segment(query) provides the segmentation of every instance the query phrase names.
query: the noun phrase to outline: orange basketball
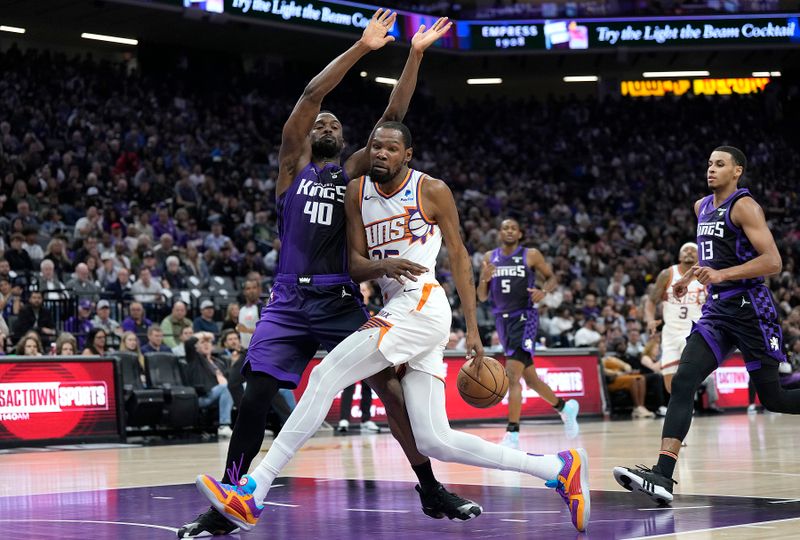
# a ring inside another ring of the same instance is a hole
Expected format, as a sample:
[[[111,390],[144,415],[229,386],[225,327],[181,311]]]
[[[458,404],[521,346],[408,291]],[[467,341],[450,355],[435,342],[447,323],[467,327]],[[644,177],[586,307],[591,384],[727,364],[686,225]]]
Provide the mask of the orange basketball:
[[[483,365],[477,374],[471,360],[465,363],[461,368],[458,375],[457,384],[460,395],[468,404],[477,408],[487,408],[495,405],[502,401],[508,390],[509,382],[506,372],[502,364],[493,358],[489,357],[483,357]]]

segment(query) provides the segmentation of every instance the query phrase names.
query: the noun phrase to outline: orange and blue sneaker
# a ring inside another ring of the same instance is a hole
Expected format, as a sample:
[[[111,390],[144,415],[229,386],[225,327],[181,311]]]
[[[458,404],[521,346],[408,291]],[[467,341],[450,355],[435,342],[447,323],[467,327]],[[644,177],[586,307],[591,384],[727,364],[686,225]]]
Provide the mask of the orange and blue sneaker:
[[[196,480],[196,485],[199,490],[219,512],[242,529],[248,531],[254,527],[264,509],[264,505],[259,505],[255,500],[253,494],[256,488],[256,482],[250,475],[243,475],[239,481],[238,485],[220,483],[208,475],[199,475]]]
[[[582,532],[586,530],[590,515],[590,493],[588,479],[588,455],[584,449],[580,448],[560,452],[556,455],[563,461],[563,466],[556,479],[546,482],[547,487],[554,488],[564,501],[570,512],[573,524],[578,531]]]

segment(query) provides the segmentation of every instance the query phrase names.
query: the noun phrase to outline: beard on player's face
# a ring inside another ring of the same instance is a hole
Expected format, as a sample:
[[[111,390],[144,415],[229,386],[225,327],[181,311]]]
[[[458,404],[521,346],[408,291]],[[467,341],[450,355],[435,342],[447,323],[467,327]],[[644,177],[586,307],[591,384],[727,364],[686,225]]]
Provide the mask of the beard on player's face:
[[[393,169],[388,164],[380,162],[382,163],[373,163],[371,167],[369,176],[370,176],[371,181],[382,185],[390,182],[396,177],[402,168],[402,164]]]
[[[344,144],[333,136],[327,135],[313,141],[311,145],[312,155],[317,158],[328,159],[338,157],[341,153]]]

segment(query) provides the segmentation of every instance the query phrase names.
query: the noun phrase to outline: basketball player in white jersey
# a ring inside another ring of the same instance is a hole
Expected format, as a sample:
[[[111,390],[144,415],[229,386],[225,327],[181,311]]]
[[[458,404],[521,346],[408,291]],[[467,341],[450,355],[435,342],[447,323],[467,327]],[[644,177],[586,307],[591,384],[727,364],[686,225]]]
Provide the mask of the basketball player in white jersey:
[[[681,356],[692,327],[692,323],[698,321],[702,314],[702,307],[706,300],[706,288],[695,278],[689,283],[687,293],[678,299],[673,292],[673,286],[698,262],[697,244],[688,241],[679,250],[679,263],[663,270],[659,274],[651,294],[647,297],[645,307],[645,320],[651,337],[655,334],[661,321],[656,319],[657,304],[661,303],[663,323],[661,349],[661,371],[667,391],[671,393],[671,381],[677,371]]]
[[[435,263],[443,238],[446,242],[453,276],[467,323],[467,353],[481,369],[483,354],[477,323],[475,285],[470,259],[461,238],[458,211],[447,184],[408,167],[412,154],[411,134],[405,124],[389,121],[376,128],[369,143],[371,167],[369,175],[350,182],[345,196],[351,276],[357,281],[378,279],[385,301],[384,309],[334,348],[312,372],[304,394],[265,457],[252,474],[243,476],[238,485],[223,484],[206,475],[198,476],[197,485],[214,507],[247,531],[254,527],[265,506],[261,504],[275,478],[296,452],[317,431],[339,391],[392,365],[406,370],[401,382],[411,425],[419,451],[432,458],[489,468],[516,471],[537,476],[557,491],[567,505],[576,530],[585,531],[589,517],[588,458],[584,449],[572,449],[549,455],[534,455],[488,442],[476,436],[451,429],[446,415],[443,354],[451,323],[451,311],[447,296],[435,278]]]

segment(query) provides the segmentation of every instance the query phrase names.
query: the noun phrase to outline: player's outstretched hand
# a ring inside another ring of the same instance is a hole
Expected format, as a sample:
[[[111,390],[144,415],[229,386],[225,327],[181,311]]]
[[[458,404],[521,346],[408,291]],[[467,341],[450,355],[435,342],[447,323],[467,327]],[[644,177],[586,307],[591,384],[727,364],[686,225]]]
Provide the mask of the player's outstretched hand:
[[[390,257],[381,260],[382,269],[386,277],[396,280],[402,284],[405,283],[404,278],[414,282],[417,281],[415,276],[420,275],[428,271],[426,267],[405,259],[396,257]]]
[[[412,49],[419,52],[423,52],[431,45],[446,34],[452,26],[452,22],[446,17],[440,17],[431,27],[426,29],[426,25],[421,25],[411,41]]]
[[[360,41],[372,50],[376,50],[395,40],[393,36],[387,35],[389,31],[392,27],[397,17],[396,13],[388,9],[381,8],[376,11],[366,28],[364,30]]]
[[[472,360],[475,373],[477,374],[483,364],[484,352],[480,337],[479,332],[475,331],[473,332],[467,332],[465,342],[466,354],[465,356],[467,360]]]
[[[490,281],[496,269],[494,265],[484,259],[482,266],[481,274],[479,278],[481,282],[486,282]]]

